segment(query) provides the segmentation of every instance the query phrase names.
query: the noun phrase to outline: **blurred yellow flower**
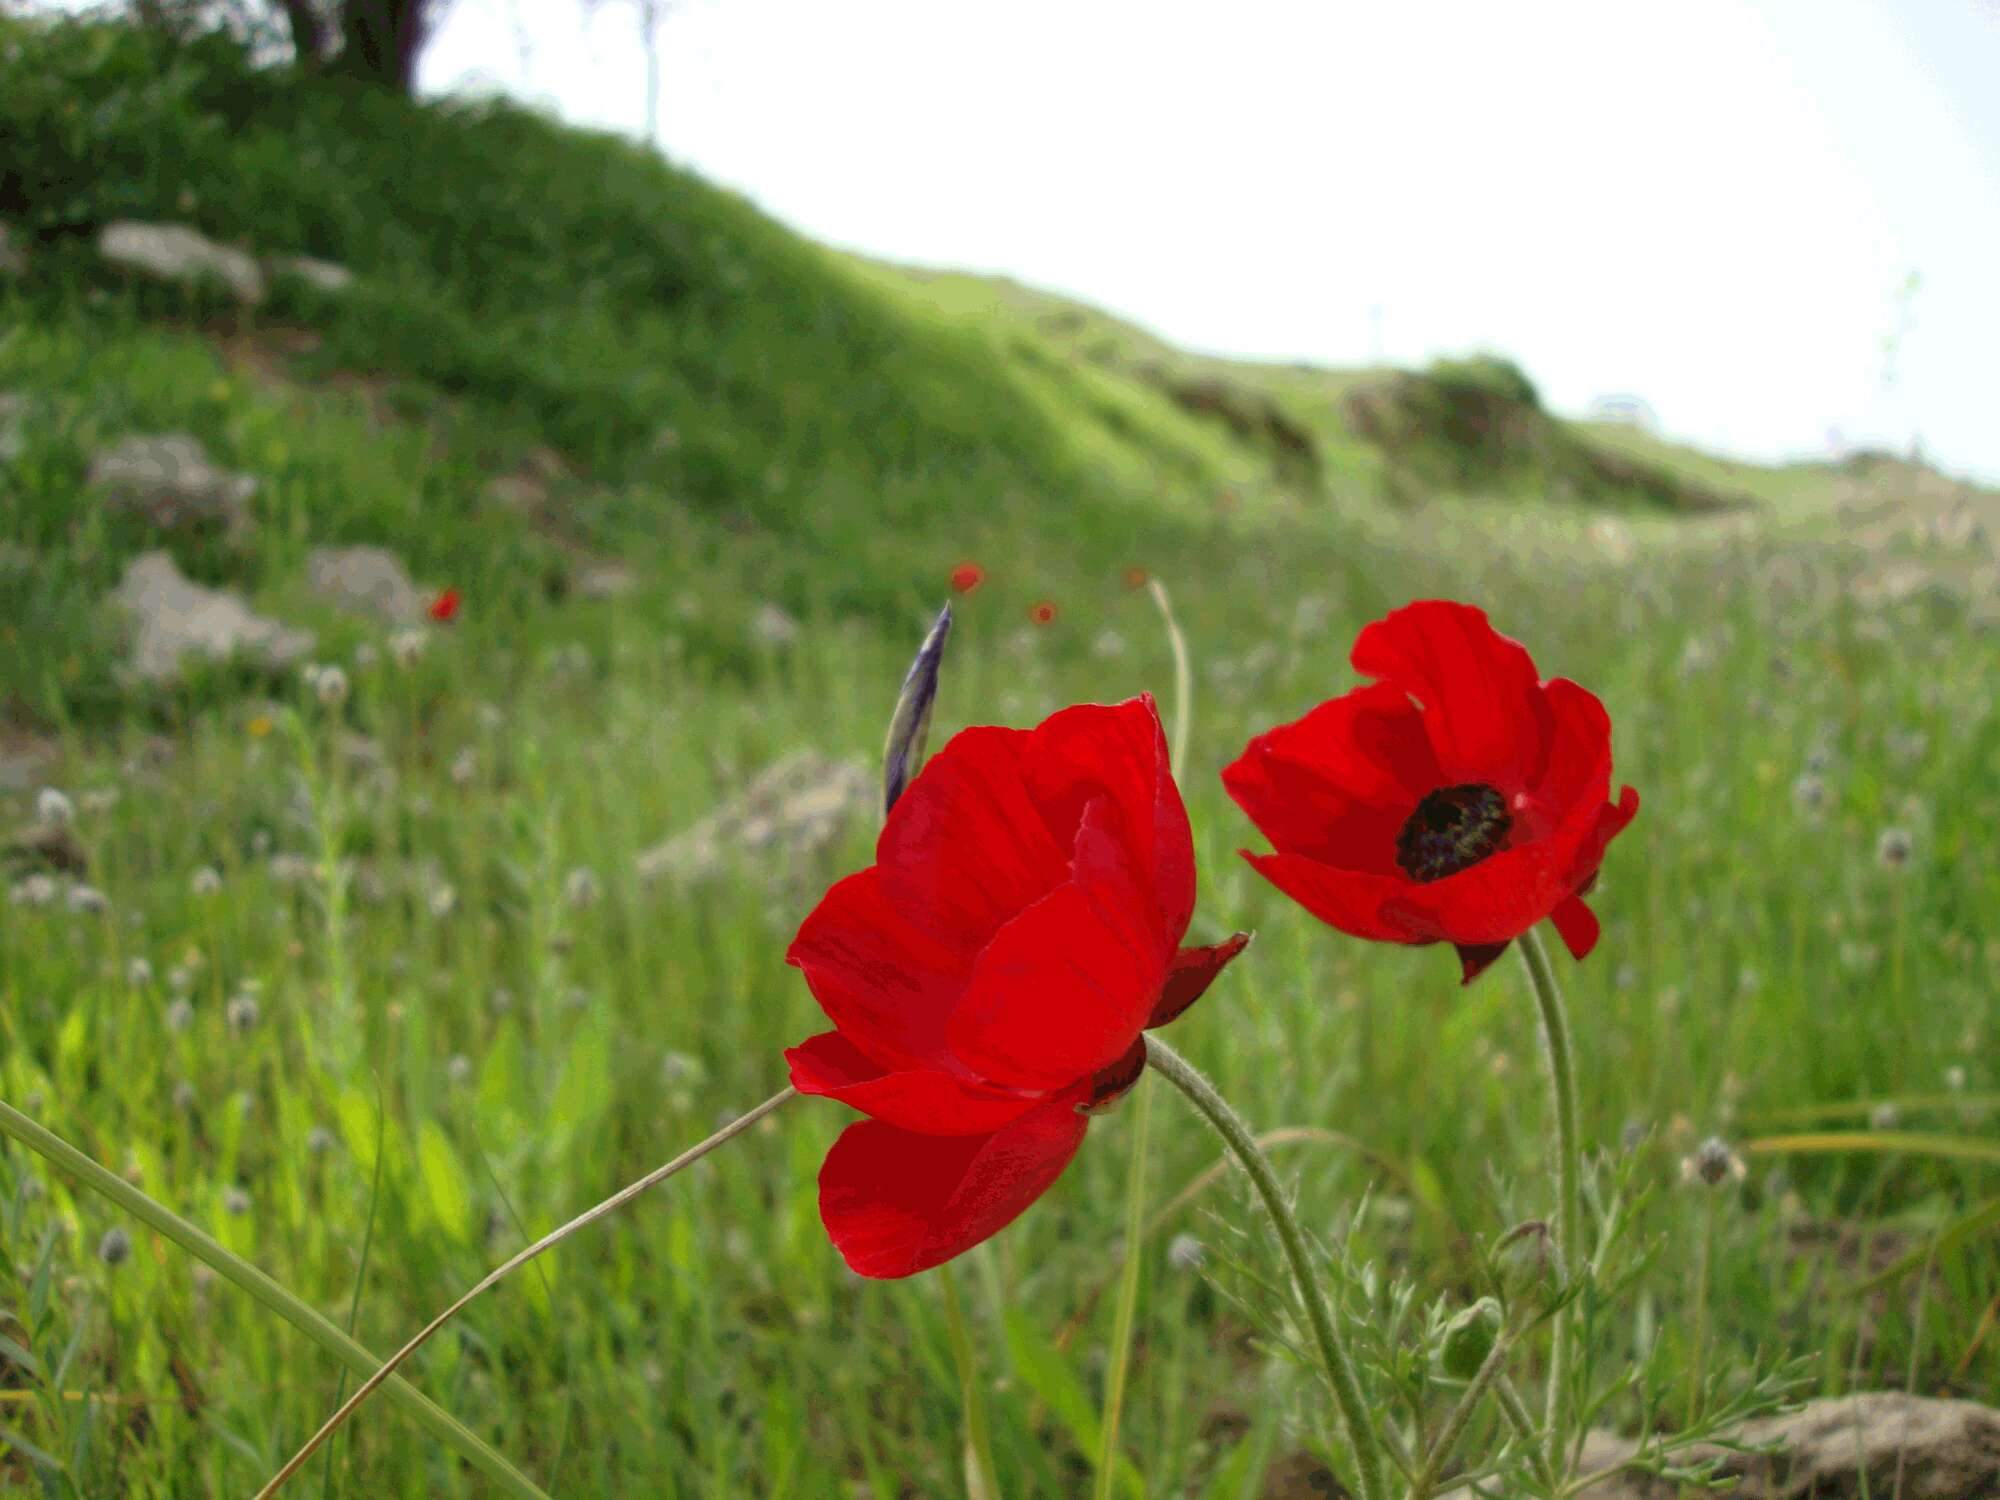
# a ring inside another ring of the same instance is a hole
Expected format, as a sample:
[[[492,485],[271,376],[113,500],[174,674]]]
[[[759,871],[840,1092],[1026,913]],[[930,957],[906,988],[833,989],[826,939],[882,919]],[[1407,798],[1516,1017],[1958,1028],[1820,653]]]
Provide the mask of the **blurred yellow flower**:
[[[269,735],[274,727],[273,721],[269,715],[259,714],[250,719],[246,727],[251,737],[260,739]]]

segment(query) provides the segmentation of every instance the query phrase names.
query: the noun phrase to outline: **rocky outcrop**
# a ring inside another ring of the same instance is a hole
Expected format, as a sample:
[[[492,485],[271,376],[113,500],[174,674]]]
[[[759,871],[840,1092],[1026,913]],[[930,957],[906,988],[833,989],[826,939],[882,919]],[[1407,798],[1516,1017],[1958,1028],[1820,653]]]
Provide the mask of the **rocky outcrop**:
[[[133,616],[135,626],[130,666],[139,679],[157,683],[172,681],[181,673],[183,658],[190,654],[224,661],[239,653],[267,669],[281,669],[303,658],[314,647],[314,634],[253,613],[237,593],[200,586],[183,576],[168,553],[154,550],[131,561],[110,599]]]

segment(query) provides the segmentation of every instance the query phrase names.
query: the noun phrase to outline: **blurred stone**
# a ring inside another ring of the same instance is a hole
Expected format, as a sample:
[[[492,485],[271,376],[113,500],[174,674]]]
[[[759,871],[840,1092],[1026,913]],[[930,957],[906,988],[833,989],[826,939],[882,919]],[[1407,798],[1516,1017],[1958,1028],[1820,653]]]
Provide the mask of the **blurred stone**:
[[[19,869],[40,866],[71,875],[82,875],[90,865],[87,851],[79,840],[72,823],[65,818],[43,815],[15,830],[0,851],[9,867]]]
[[[127,221],[112,221],[100,230],[97,243],[99,254],[110,264],[161,280],[186,284],[212,280],[220,282],[240,301],[254,305],[264,299],[266,288],[264,274],[253,257],[239,250],[219,244],[188,226]]]
[[[592,599],[606,599],[620,597],[632,591],[638,581],[631,568],[619,563],[591,564],[581,569],[576,576],[574,587],[579,596]]]
[[[186,433],[173,433],[156,436],[133,436],[93,456],[87,471],[87,485],[101,493],[111,509],[143,515],[156,528],[167,530],[217,520],[233,533],[251,524],[248,502],[258,488],[255,477],[218,470],[209,461],[201,443]]]
[[[168,553],[155,550],[131,561],[111,599],[132,613],[137,623],[130,666],[141,679],[162,683],[178,676],[183,655],[191,651],[221,661],[240,651],[268,669],[282,669],[312,651],[314,634],[253,613],[237,593],[200,586],[183,576]]]
[[[11,226],[0,222],[0,277],[26,276],[29,264],[26,250],[16,237]]]
[[[0,730],[0,792],[20,791],[45,783],[49,769],[59,759],[59,744],[55,740],[20,732]]]
[[[1970,1401],[1924,1398],[1894,1391],[1808,1401],[1798,1412],[1748,1423],[1730,1436],[1732,1444],[1774,1450],[1765,1454],[1701,1444],[1673,1455],[1677,1468],[1716,1460],[1718,1477],[1736,1481],[1728,1493],[1737,1500],[1858,1500],[1895,1495],[1902,1500],[1987,1500],[2000,1495],[2000,1411]],[[1677,1500],[1684,1488],[1674,1482],[1630,1471],[1581,1491],[1581,1500]],[[1586,1439],[1579,1465],[1582,1473],[1604,1468],[1633,1454],[1636,1444],[1612,1434],[1594,1431]],[[1453,1490],[1443,1500],[1470,1500],[1468,1490]]]
[[[421,622],[436,591],[421,590],[413,582],[399,559],[386,549],[368,545],[336,548],[314,548],[307,555],[305,569],[309,590],[327,602],[351,612],[368,614],[389,625],[409,625]]]
[[[345,291],[354,281],[354,273],[343,265],[303,255],[274,257],[266,262],[266,269],[274,279],[288,277],[305,282],[321,291],[336,295]]]
[[[738,855],[780,868],[822,854],[836,843],[854,821],[871,818],[876,810],[876,792],[870,772],[858,762],[834,760],[804,749],[771,764],[737,794],[695,825],[638,855],[635,872],[647,882],[664,876],[685,881],[705,880],[721,872]]]
[[[752,618],[750,628],[752,636],[762,644],[775,647],[785,647],[795,643],[802,631],[798,621],[780,606],[768,602],[760,606]]]

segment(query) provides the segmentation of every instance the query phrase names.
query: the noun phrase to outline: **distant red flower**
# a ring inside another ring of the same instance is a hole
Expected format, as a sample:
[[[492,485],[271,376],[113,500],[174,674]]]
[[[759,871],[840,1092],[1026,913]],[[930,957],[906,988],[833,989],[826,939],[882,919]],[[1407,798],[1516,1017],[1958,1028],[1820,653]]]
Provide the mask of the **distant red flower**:
[[[1599,923],[1582,898],[1594,882],[1606,847],[1637,813],[1638,793],[1625,786],[1616,805],[1608,801],[1612,764],[1609,718],[1597,697],[1565,678],[1542,682],[1527,650],[1493,630],[1482,610],[1459,603],[1421,600],[1364,628],[1350,656],[1356,671],[1377,679],[1253,739],[1222,776],[1227,791],[1276,847],[1272,855],[1243,854],[1267,878],[1323,921],[1356,937],[1409,944],[1454,943],[1468,983],[1532,925],[1549,917],[1579,961],[1596,945]]]
[[[966,560],[954,567],[950,574],[950,584],[954,591],[960,594],[967,594],[979,587],[985,578],[985,571],[981,565],[974,561]]]
[[[1040,600],[1031,606],[1029,612],[1030,621],[1038,626],[1049,626],[1057,617],[1057,606],[1050,600]]]
[[[1149,580],[1149,576],[1144,568],[1135,565],[1127,568],[1124,574],[1124,582],[1126,587],[1130,589],[1137,589],[1145,586]]]
[[[434,622],[447,623],[455,619],[460,609],[462,598],[460,591],[454,587],[447,587],[438,594],[428,607],[428,615]]]
[[[1148,695],[1114,706],[1082,705],[1059,712],[1031,731],[979,726],[959,733],[926,765],[889,813],[871,866],[836,883],[802,925],[788,953],[835,1027],[786,1052],[799,1091],[838,1099],[874,1118],[849,1125],[828,1154],[819,1177],[821,1216],[832,1241],[855,1272],[877,1278],[903,1277],[947,1261],[1005,1227],[1058,1179],[1083,1139],[1091,1112],[1129,1090],[1144,1069],[1143,1031],[1180,1015],[1248,941],[1242,934],[1214,947],[1180,947],[1195,901],[1194,849],[1153,700]]]

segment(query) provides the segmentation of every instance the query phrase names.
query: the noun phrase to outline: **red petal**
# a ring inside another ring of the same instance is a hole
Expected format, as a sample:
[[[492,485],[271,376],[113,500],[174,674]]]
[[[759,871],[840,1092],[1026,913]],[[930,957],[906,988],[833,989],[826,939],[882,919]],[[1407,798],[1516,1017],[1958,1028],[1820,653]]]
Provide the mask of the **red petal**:
[[[1550,725],[1545,761],[1532,786],[1512,797],[1510,809],[1515,816],[1514,843],[1549,835],[1579,804],[1603,802],[1608,794],[1612,763],[1610,722],[1601,702],[1589,691],[1566,679],[1553,679],[1540,689]]]
[[[1004,1228],[1057,1180],[1073,1156],[1089,1124],[1069,1096],[1041,1106],[993,1135],[940,1137],[916,1134],[876,1120],[850,1124],[830,1150],[819,1176],[821,1216],[831,1240],[855,1273],[874,1278],[900,1278],[945,1262]]]
[[[1593,950],[1600,936],[1600,925],[1592,909],[1579,897],[1572,896],[1556,906],[1551,914],[1552,921],[1574,959],[1581,962]]]
[[[1429,600],[1412,603],[1363,628],[1351,655],[1352,666],[1365,675],[1381,679],[1410,694],[1423,704],[1425,727],[1447,783],[1486,782],[1510,793],[1525,788],[1541,762],[1546,726],[1537,670],[1526,648],[1494,631],[1482,610],[1457,602]]]
[[[1240,852],[1253,867],[1313,915],[1344,932],[1367,939],[1413,944],[1434,941],[1443,934],[1415,924],[1406,909],[1409,893],[1420,888],[1404,878],[1341,870],[1295,854],[1258,855],[1246,850]]]
[[[1239,932],[1219,945],[1181,948],[1169,965],[1162,991],[1146,1023],[1148,1028],[1164,1026],[1178,1017],[1203,995],[1213,980],[1250,942],[1250,934]]]
[[[1169,945],[1177,942],[1186,929],[1195,901],[1195,866],[1191,834],[1183,802],[1171,772],[1165,737],[1152,695],[1144,694],[1114,706],[1078,705],[1051,716],[1033,731],[1034,748],[1027,758],[1027,785],[1058,846],[1071,848],[1086,807],[1106,796],[1119,812],[1119,834],[1145,876],[1159,910]]]
[[[971,962],[907,919],[884,899],[878,870],[871,867],[837,882],[805,920],[787,954],[787,960],[802,970],[814,995],[835,1026],[886,1069],[921,1067],[945,1055],[945,1025],[970,973]]]
[[[951,1051],[977,1076],[1009,1087],[1044,1090],[1064,1087],[1111,1064],[1131,1045],[1142,1029],[1164,982],[1166,956],[1160,944],[1157,912],[1151,909],[1128,852],[1098,821],[1095,805],[1078,833],[1075,877],[1006,925],[981,956],[947,1029]]]
[[[886,1072],[841,1033],[826,1031],[785,1052],[793,1085],[802,1093],[831,1098],[886,1122],[914,1131],[936,1135],[989,1134],[1036,1107],[1040,1100],[981,1087],[978,1083],[933,1070]]]
[[[877,843],[877,863],[884,897],[914,924],[972,960],[1002,925],[1067,880],[1069,848],[1055,844],[1024,787],[1024,761],[1031,737],[1029,732],[978,726],[960,732],[932,757],[891,811]]]
[[[1221,773],[1226,790],[1280,852],[1300,854],[1337,867],[1394,875],[1395,836],[1420,799],[1443,782],[1420,713],[1401,688],[1378,682],[1323,703],[1299,720],[1275,728],[1251,740],[1240,757]]]
[[[1509,945],[1505,942],[1491,944],[1471,945],[1460,944],[1456,946],[1462,967],[1462,985],[1468,985],[1503,954]]]

